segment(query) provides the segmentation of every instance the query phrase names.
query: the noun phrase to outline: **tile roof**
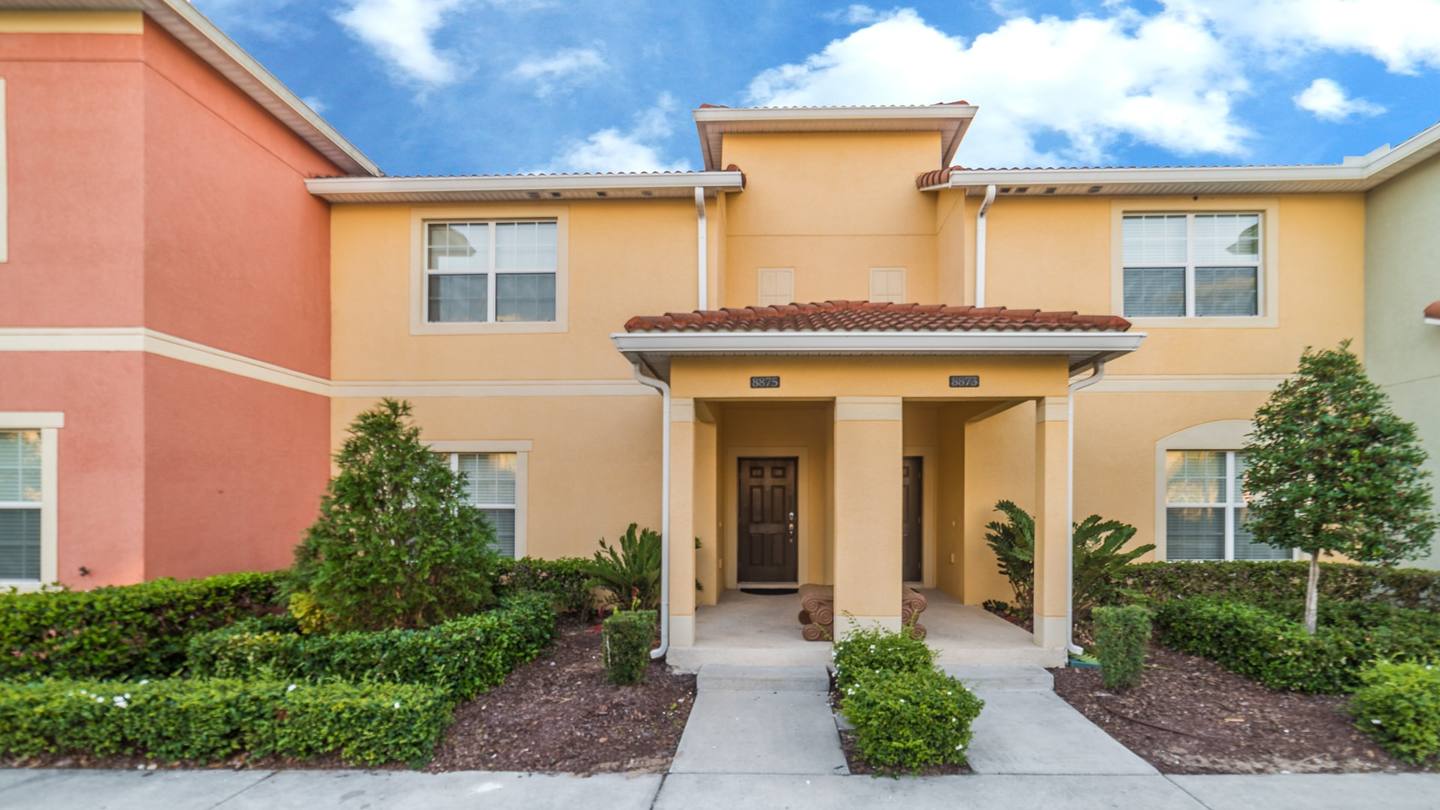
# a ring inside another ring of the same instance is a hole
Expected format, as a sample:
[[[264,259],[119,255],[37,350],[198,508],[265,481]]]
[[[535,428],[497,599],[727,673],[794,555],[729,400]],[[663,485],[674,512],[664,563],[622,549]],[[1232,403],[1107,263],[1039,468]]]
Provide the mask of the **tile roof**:
[[[1437,300],[1426,307],[1424,311],[1424,316],[1429,319],[1440,319],[1440,300]]]
[[[984,307],[882,303],[863,301],[828,301],[816,303],[722,309],[632,317],[625,325],[626,332],[923,332],[958,331],[1015,332],[1031,331],[1098,332],[1126,332],[1132,325],[1125,318],[1111,315],[1083,315],[1071,312],[1012,309],[1001,307]]]

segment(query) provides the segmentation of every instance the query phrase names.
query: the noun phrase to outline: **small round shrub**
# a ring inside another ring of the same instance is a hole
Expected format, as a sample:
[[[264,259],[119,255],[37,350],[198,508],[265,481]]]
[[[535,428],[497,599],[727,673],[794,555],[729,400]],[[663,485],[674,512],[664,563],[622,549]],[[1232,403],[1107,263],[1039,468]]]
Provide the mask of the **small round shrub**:
[[[843,694],[860,679],[874,674],[887,672],[904,673],[930,670],[933,666],[935,654],[923,641],[907,634],[874,628],[870,629],[853,629],[834,644],[833,659],[837,686]]]
[[[615,684],[634,684],[643,681],[648,667],[649,655],[656,628],[657,614],[654,610],[629,610],[615,612],[603,622],[603,657],[608,679]]]
[[[971,725],[983,708],[984,702],[968,690],[956,679],[930,667],[914,671],[889,671],[865,675],[842,692],[842,710],[855,728],[857,752],[866,762],[877,768],[915,772],[931,766],[951,764],[964,765],[972,734]]]
[[[1143,671],[1146,653],[1151,634],[1151,615],[1142,607],[1132,605],[1123,607],[1096,607],[1093,612],[1096,639],[1095,650],[1101,665],[1102,680],[1106,688],[1119,690],[1128,689],[1139,684]]]
[[[1373,664],[1360,674],[1361,686],[1352,697],[1350,708],[1359,728],[1375,737],[1384,748],[1398,758],[1417,764],[1440,757],[1440,668],[1433,664],[1410,662],[1399,663],[1382,661]]]

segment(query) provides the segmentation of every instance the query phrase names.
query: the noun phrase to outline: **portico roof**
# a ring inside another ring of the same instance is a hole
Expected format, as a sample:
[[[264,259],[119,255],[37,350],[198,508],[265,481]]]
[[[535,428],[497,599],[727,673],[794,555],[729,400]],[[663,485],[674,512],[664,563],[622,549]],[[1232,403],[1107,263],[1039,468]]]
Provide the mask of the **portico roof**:
[[[673,356],[774,355],[1066,355],[1073,371],[1135,351],[1146,335],[1130,331],[1130,322],[1116,315],[1082,315],[1075,312],[987,307],[878,303],[861,301],[830,301],[819,303],[733,308],[632,317],[612,340],[620,352],[666,377]]]

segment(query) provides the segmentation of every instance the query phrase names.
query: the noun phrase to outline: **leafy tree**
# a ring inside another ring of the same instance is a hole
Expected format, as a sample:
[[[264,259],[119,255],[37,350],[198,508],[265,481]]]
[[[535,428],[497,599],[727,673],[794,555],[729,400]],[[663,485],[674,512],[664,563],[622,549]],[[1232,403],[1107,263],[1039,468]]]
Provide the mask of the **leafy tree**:
[[[493,602],[494,533],[481,511],[466,502],[463,476],[453,473],[444,459],[421,443],[419,429],[410,422],[410,404],[388,399],[358,415],[349,429],[349,436],[334,458],[340,470],[331,480],[321,505],[321,513],[298,548],[289,586],[292,592],[308,593],[315,609],[321,611],[333,629],[421,628],[484,608]]]
[[[1413,425],[1391,412],[1386,395],[1368,378],[1347,340],[1335,349],[1303,352],[1296,377],[1281,384],[1256,414],[1254,431],[1247,441],[1245,487],[1252,496],[1247,525],[1257,540],[1283,549],[1298,548],[1310,556],[1304,618],[1308,633],[1316,633],[1320,555],[1326,553],[1339,554],[1360,562],[1390,564],[1424,555],[1437,526],[1422,451]]]

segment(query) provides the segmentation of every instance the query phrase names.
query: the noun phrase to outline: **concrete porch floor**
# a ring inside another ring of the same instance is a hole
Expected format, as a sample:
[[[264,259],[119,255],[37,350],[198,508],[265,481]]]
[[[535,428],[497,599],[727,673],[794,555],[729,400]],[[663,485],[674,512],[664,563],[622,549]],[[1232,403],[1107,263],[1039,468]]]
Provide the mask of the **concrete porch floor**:
[[[667,658],[671,666],[683,671],[696,671],[707,663],[759,666],[790,666],[823,665],[830,663],[831,645],[823,642],[806,642],[800,635],[798,594],[766,596],[727,590],[721,594],[718,605],[697,607],[694,646],[671,648]],[[978,607],[965,605],[938,589],[925,589],[928,607],[919,620],[928,631],[926,642],[937,650],[941,667],[1016,665],[1058,666],[1064,662],[1063,652],[1043,649],[1035,645],[1030,633]],[[843,626],[843,618],[837,617],[837,629]]]

